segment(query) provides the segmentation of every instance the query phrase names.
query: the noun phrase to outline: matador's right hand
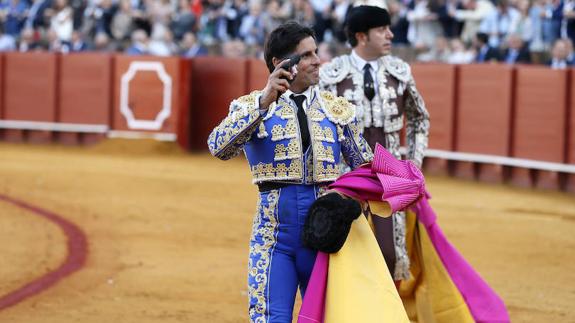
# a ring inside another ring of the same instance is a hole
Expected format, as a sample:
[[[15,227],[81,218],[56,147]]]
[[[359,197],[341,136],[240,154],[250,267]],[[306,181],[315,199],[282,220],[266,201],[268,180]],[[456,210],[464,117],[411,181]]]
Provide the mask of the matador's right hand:
[[[279,96],[288,90],[290,86],[289,80],[291,80],[295,77],[290,72],[280,67],[284,64],[290,60],[287,59],[277,64],[274,71],[269,75],[267,83],[265,87],[262,92],[259,103],[260,104],[259,108],[263,110],[268,108],[271,103],[277,100]]]

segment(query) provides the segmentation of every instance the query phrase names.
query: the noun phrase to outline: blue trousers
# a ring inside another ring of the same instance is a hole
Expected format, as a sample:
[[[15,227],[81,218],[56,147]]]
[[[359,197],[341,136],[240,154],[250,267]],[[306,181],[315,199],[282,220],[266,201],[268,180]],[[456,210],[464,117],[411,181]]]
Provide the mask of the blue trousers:
[[[313,185],[291,185],[278,189],[260,193],[257,214],[255,215],[250,243],[250,252],[248,270],[249,313],[251,322],[282,323],[291,323],[295,298],[298,286],[303,297],[315,262],[316,252],[303,247],[301,241],[301,232],[310,206],[316,198],[319,188]]]

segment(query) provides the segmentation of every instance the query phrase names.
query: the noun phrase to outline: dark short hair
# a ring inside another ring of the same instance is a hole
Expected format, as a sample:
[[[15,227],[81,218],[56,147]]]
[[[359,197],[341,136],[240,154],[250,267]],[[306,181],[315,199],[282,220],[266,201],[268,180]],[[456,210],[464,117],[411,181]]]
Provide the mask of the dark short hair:
[[[348,12],[344,26],[348,41],[352,47],[357,46],[358,42],[355,36],[356,33],[360,32],[367,33],[370,29],[383,26],[389,26],[391,22],[390,16],[387,10],[376,6],[371,6],[363,5],[361,6],[354,7],[348,11]]]
[[[489,37],[487,33],[479,32],[477,32],[476,34],[476,38],[482,43],[485,44],[489,43],[488,42]]]
[[[273,64],[273,58],[275,57],[280,59],[285,58],[294,51],[302,40],[308,37],[313,37],[315,40],[315,33],[310,27],[304,26],[294,21],[289,21],[279,26],[270,33],[266,40],[264,47],[264,57],[268,68],[271,73],[275,68]]]

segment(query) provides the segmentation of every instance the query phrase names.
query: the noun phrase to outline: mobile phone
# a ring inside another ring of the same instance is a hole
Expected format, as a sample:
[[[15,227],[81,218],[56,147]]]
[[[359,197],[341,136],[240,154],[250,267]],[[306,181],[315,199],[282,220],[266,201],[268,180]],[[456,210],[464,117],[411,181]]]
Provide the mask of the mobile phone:
[[[297,54],[295,54],[288,57],[289,61],[284,63],[279,67],[293,74],[297,73],[297,70],[293,71],[294,67],[298,64],[301,59],[301,55]],[[290,84],[293,82],[294,78],[290,79],[288,79],[285,77],[280,77],[286,79],[287,79]],[[276,103],[277,105],[281,92],[280,94],[278,90],[278,94],[276,99]]]
[[[288,57],[289,61],[281,65],[280,68],[281,68],[291,73],[293,73],[292,69],[298,64],[301,59],[301,55],[297,54],[295,54]],[[288,78],[288,82],[291,84],[293,81],[293,79],[289,80]],[[297,69],[295,72],[297,73]]]

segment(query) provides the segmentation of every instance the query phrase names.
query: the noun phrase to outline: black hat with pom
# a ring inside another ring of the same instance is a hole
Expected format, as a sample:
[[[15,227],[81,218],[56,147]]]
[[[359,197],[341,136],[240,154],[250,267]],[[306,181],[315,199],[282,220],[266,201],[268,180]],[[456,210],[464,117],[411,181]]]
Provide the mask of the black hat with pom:
[[[349,233],[353,220],[357,219],[361,213],[361,207],[358,202],[350,198],[345,198],[336,193],[329,193],[317,199],[311,206],[308,212],[307,218],[303,228],[302,237],[303,245],[311,249],[328,253],[334,253],[340,250],[344,243]]]

